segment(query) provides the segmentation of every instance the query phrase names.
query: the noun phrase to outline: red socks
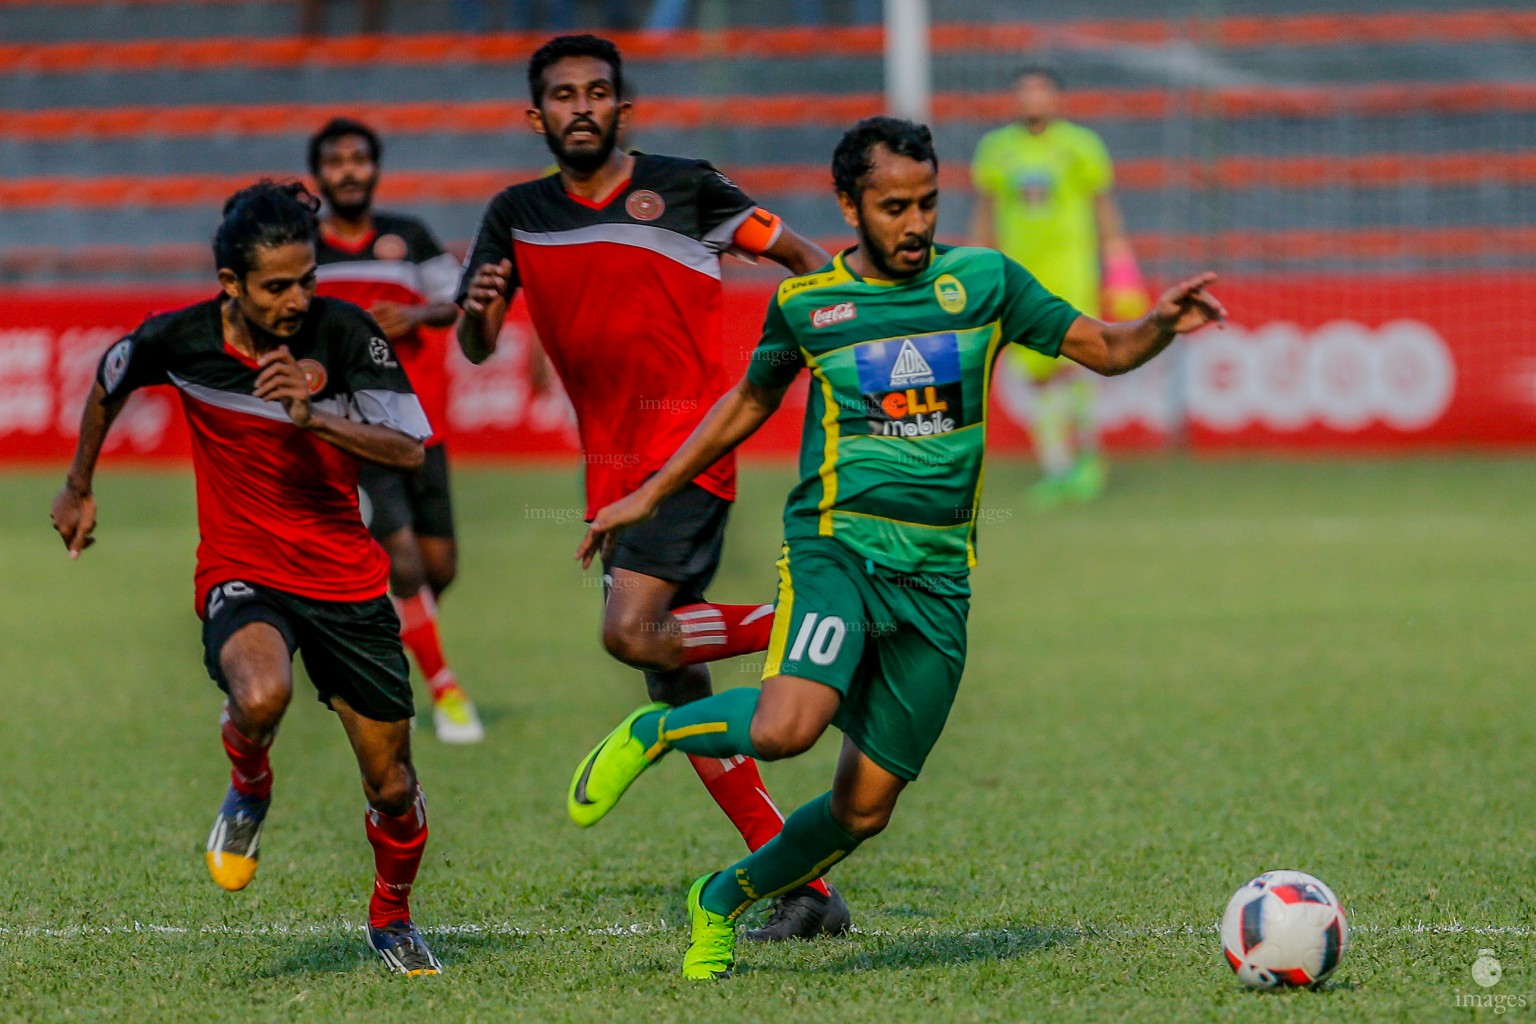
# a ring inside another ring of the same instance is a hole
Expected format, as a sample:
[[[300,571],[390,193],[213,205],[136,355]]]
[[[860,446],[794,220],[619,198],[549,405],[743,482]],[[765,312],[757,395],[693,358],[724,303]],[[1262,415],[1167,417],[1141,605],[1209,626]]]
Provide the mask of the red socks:
[[[373,894],[369,906],[369,923],[376,927],[410,917],[408,900],[423,854],[428,835],[424,798],[419,786],[413,804],[406,813],[391,818],[370,807],[365,817],[367,837],[374,850],[376,871]],[[267,747],[259,745],[238,731],[230,721],[226,710],[221,722],[223,744],[232,764],[231,778],[234,788],[242,794],[269,800],[272,786]]]
[[[415,596],[392,598],[401,622],[401,640],[411,652],[430,686],[435,701],[447,690],[457,686],[455,677],[446,664],[437,623],[437,607],[430,588],[422,587]]]
[[[221,730],[223,746],[232,764],[231,781],[234,788],[241,794],[263,800],[271,799],[272,779],[268,756],[268,747],[258,744],[236,729],[230,720],[227,708],[221,716]]]
[[[767,649],[773,621],[774,605],[726,605],[701,603],[674,608],[671,613],[681,624],[684,648],[682,663],[686,665],[718,660]]]
[[[366,814],[366,833],[375,855],[376,875],[368,912],[369,925],[381,927],[395,921],[410,918],[408,899],[422,858],[428,835],[424,798],[419,786],[413,806],[405,813],[396,817],[387,816],[370,807]]]
[[[767,793],[755,760],[740,756],[723,758],[689,755],[689,760],[710,794],[739,831],[750,851],[756,851],[780,833],[784,819]],[[823,895],[828,895],[824,882],[818,879],[809,884]]]

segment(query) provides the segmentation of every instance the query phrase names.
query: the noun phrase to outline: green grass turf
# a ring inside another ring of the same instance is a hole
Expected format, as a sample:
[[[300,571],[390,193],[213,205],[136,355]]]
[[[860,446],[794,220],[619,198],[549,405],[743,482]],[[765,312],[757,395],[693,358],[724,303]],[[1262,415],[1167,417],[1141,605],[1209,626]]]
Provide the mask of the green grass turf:
[[[569,560],[580,534],[577,482],[564,469],[464,470],[457,477],[464,566],[443,618],[450,658],[484,711],[490,738],[479,748],[447,748],[420,732],[416,754],[431,806],[432,835],[414,906],[450,973],[412,982],[386,975],[358,933],[372,872],[356,774],[339,728],[302,687],[273,754],[278,786],[257,880],[244,894],[224,894],[206,878],[200,848],[227,778],[215,728],[219,697],[203,673],[190,581],[195,534],[190,477],[105,469],[99,544],[72,565],[45,525],[55,474],[0,478],[0,1020],[837,1020],[1459,1020],[1459,992],[1536,1002],[1532,870],[1536,569],[1530,460],[1470,458],[1352,463],[1143,461],[1117,465],[1109,494],[1094,506],[1039,515],[1027,507],[1023,466],[993,465],[976,580],[969,669],[945,736],[887,832],[835,870],[860,932],[847,940],[744,949],[739,977],[703,988],[680,982],[682,896],[695,875],[737,858],[740,844],[680,758],[663,763],[599,828],[581,832],[566,822],[562,801],[574,762],[641,694],[637,675],[608,660],[596,643],[600,589]],[[1355,941],[1327,992],[1271,995],[1243,991],[1221,960],[1214,925],[1230,893],[1251,875],[1277,866],[1311,870],[1332,884],[1351,908]],[[748,472],[715,597],[744,602],[772,594],[784,468]],[[804,758],[765,769],[779,802],[790,807],[827,787],[837,741],[830,737]],[[1485,993],[1468,974],[1479,948],[1496,949],[1504,979]],[[756,674],[736,663],[717,668],[719,686],[752,684]]]

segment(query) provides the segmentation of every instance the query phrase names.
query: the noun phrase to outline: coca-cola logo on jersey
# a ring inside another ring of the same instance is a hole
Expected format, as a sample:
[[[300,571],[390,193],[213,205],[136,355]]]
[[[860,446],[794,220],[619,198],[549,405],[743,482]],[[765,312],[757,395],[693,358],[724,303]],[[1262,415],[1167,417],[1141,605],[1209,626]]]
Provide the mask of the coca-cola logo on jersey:
[[[818,309],[811,314],[811,321],[813,329],[818,329],[853,320],[857,315],[855,304],[850,301]]]

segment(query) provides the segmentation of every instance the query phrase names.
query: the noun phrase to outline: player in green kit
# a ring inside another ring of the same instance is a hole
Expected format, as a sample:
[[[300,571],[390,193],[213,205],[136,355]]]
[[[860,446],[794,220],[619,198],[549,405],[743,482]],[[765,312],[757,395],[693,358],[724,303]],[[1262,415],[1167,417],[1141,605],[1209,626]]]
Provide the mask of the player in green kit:
[[[760,428],[802,368],[812,373],[800,461],[801,479],[786,503],[779,592],[762,687],[732,689],[684,706],[645,705],[628,716],[580,763],[571,785],[573,817],[589,825],[611,809],[635,778],[672,748],[707,757],[787,758],[808,750],[831,724],[845,735],[832,789],[793,812],[776,838],[735,865],[697,880],[687,898],[693,937],[682,972],[699,980],[724,976],[734,967],[735,920],[751,905],[820,875],[886,826],[903,786],[916,779],[946,720],[963,671],[990,377],[1000,350],[1009,343],[1068,358],[1102,374],[1122,373],[1148,361],[1175,338],[1225,315],[1204,274],[1172,288],[1138,321],[1106,325],[1046,291],[1023,267],[994,250],[933,245],[938,208],[937,161],[926,126],[881,116],[862,121],[843,136],[832,161],[838,201],[859,242],[820,271],[781,283],[746,376],[714,408],[675,455],[637,491],[598,512],[577,554],[585,563],[619,530],[650,517],[663,499]]]
[[[1148,297],[1112,191],[1113,167],[1106,146],[1093,130],[1060,117],[1062,83],[1053,69],[1027,66],[1014,76],[1018,119],[983,136],[972,162],[975,199],[970,244],[996,248],[1023,264],[1045,287],[1089,316],[1100,316],[1101,285],[1110,319],[1128,320],[1146,313]],[[1104,487],[1106,466],[1099,454],[1092,382],[1071,363],[1028,348],[1017,348],[1013,359],[1035,395],[1031,434],[1044,475],[1031,493],[1037,505],[1050,506],[1065,500],[1091,501]]]

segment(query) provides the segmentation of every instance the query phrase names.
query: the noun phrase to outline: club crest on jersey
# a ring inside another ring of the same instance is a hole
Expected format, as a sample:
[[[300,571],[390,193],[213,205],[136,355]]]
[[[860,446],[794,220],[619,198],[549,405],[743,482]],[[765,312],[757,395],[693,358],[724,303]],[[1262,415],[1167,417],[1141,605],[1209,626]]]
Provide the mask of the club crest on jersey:
[[[114,344],[105,356],[103,378],[103,386],[107,393],[113,393],[124,379],[130,362],[133,344],[132,338],[124,338]]]
[[[307,390],[310,395],[315,395],[324,389],[328,379],[327,372],[321,363],[315,360],[306,358],[298,361],[298,366],[303,373]]]
[[[882,436],[916,438],[950,432],[964,425],[964,407],[957,334],[950,332],[865,343],[854,350],[870,433]]]
[[[835,305],[818,309],[811,313],[811,323],[814,330],[857,319],[857,312],[855,304],[849,300]]]
[[[967,295],[964,287],[960,281],[951,274],[942,274],[936,280],[934,286],[935,297],[941,308],[946,312],[952,314],[957,314],[963,311],[967,304]]]
[[[641,221],[652,221],[661,216],[665,209],[665,204],[661,196],[652,190],[643,189],[633,192],[626,200],[625,207],[628,214],[635,219]]]
[[[383,260],[400,260],[405,259],[408,253],[408,247],[406,242],[401,236],[394,234],[386,234],[379,237],[373,245],[373,255],[377,258]]]
[[[395,359],[392,350],[386,341],[382,337],[370,337],[368,349],[370,357],[376,365],[386,368],[397,368],[399,364]]]

